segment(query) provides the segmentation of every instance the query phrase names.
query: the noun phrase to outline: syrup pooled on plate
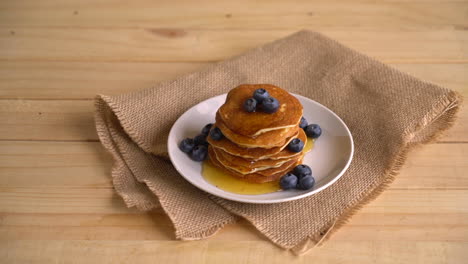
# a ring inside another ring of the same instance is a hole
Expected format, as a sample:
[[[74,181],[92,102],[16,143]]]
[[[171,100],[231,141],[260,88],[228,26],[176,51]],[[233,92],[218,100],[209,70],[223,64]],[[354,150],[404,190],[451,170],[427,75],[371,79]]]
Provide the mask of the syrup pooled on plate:
[[[202,165],[202,175],[206,181],[222,190],[227,191],[232,193],[248,195],[256,195],[270,193],[282,190],[277,181],[262,183],[253,183],[247,182],[229,175],[213,165],[209,160],[205,160]],[[303,150],[304,154],[308,152],[313,148],[314,143],[314,139],[308,138]]]
[[[205,180],[212,184],[220,189],[230,192],[238,194],[253,195],[269,193],[274,192],[281,190],[281,189],[277,181],[270,182],[264,183],[253,183],[247,182],[229,175],[213,165],[209,160],[203,162],[202,167],[202,174]]]
[[[309,138],[308,136],[307,140],[306,145],[305,145],[303,150],[304,154],[305,154],[311,151],[314,145],[314,141],[316,141],[312,138]]]

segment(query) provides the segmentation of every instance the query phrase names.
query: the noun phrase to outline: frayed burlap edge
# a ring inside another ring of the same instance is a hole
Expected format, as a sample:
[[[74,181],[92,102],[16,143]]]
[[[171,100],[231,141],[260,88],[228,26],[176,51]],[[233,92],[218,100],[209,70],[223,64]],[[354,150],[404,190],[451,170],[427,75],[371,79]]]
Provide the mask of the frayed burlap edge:
[[[413,128],[407,130],[404,135],[404,141],[400,151],[388,168],[383,181],[371,185],[367,192],[363,192],[356,200],[361,200],[354,205],[346,209],[342,215],[334,221],[325,226],[320,233],[308,237],[294,247],[285,249],[289,249],[296,255],[302,255],[306,253],[310,250],[320,245],[329,239],[331,235],[352,219],[350,218],[366,205],[375,199],[389,187],[399,173],[407,158],[408,153],[412,150],[425,144],[435,142],[449,129],[453,126],[457,117],[463,101],[463,97],[458,92],[450,91],[447,95],[443,97],[421,121]],[[411,139],[421,130],[430,124],[438,122],[438,130],[420,142],[415,143],[411,143]],[[265,232],[265,230],[260,231]]]
[[[104,110],[107,106],[101,95],[95,98],[95,107],[97,110],[94,115],[95,119],[95,124],[98,136],[102,144],[110,147],[109,152],[112,155],[114,162],[111,172],[111,176],[115,190],[123,199],[128,208],[135,207],[139,210],[144,211],[149,211],[154,209],[160,207],[159,201],[156,198],[147,188],[138,188],[145,193],[141,195],[152,198],[143,199],[143,202],[137,202],[123,191],[124,187],[121,181],[121,177],[116,176],[125,173],[131,173],[131,171],[124,172],[124,169],[128,167],[123,158],[119,153],[115,144],[112,140],[111,133],[109,126],[107,125],[109,117],[107,116],[109,112]],[[99,113],[106,113],[102,115]]]
[[[281,248],[288,249],[296,255],[301,255],[318,246],[330,238],[331,235],[350,220],[352,216],[364,206],[373,200],[388,188],[398,174],[407,157],[408,152],[421,145],[435,141],[442,136],[445,131],[452,127],[459,111],[463,97],[457,92],[450,91],[436,103],[430,112],[418,123],[413,127],[408,129],[404,134],[401,150],[395,157],[394,160],[387,169],[383,180],[372,185],[356,199],[355,203],[347,209],[344,212],[339,218],[327,224],[317,233],[308,235],[304,240],[297,245],[290,247],[280,245],[278,239],[262,226],[256,226],[257,229]],[[119,191],[120,184],[115,175],[119,166],[126,166],[122,158],[117,155],[118,151],[111,151],[117,166],[113,168],[112,175],[113,180],[116,191],[124,200],[128,207],[136,206],[139,210],[148,211],[160,206],[155,195],[153,200],[140,204],[136,203],[130,198]],[[429,125],[437,122],[436,127],[433,134],[427,135],[424,139],[419,142],[410,142],[418,133]],[[176,237],[182,240],[195,240],[207,238],[215,235],[221,227],[232,222],[232,220],[217,226],[195,238],[186,238]],[[102,134],[110,134],[110,131],[104,131],[103,126],[108,122],[103,116],[97,115],[96,118],[97,130],[101,139],[106,138],[112,141],[111,137],[103,137]],[[108,103],[104,96],[98,96],[96,102],[96,107],[101,109],[105,107],[113,108]],[[221,205],[223,205],[223,200],[216,197],[212,197]],[[132,136],[131,131],[124,131],[135,141],[135,135]],[[107,142],[109,146],[115,147],[114,142]],[[152,186],[146,182],[147,187],[152,190]],[[161,155],[161,158],[167,159],[167,155]],[[243,218],[250,222],[248,218]]]
[[[140,202],[137,202],[122,190],[126,188],[122,182],[121,174],[128,173],[136,180],[137,178],[132,172],[130,168],[132,165],[126,162],[122,155],[124,150],[120,149],[113,140],[117,136],[110,126],[111,120],[110,114],[113,114],[115,119],[122,124],[123,119],[119,118],[119,115],[115,114],[117,110],[108,96],[100,95],[95,96],[95,107],[97,110],[95,113],[95,123],[98,135],[102,144],[110,148],[108,149],[112,156],[114,161],[114,165],[111,172],[111,176],[115,190],[122,198],[128,208],[135,207],[141,211],[150,211],[160,207],[170,219],[173,224],[177,217],[164,209],[159,200],[161,198],[155,195],[156,188],[151,181],[145,179],[137,184],[145,185],[144,189],[137,187],[141,193]],[[238,219],[232,218],[199,233],[192,237],[181,236],[174,225],[176,239],[187,241],[199,240],[209,238],[215,235],[227,224],[235,223]],[[138,135],[132,131],[126,130],[122,125],[121,128],[133,141],[139,145]],[[155,157],[169,160],[168,153],[161,153]],[[147,149],[143,148],[142,149],[148,153]]]

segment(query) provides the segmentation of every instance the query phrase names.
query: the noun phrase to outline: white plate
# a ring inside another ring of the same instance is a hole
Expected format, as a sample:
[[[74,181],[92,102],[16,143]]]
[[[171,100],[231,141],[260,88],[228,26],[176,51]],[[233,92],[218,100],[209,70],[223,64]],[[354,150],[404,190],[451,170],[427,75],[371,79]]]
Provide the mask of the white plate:
[[[171,161],[178,172],[187,180],[195,186],[204,191],[217,196],[234,201],[250,203],[277,203],[300,199],[315,194],[331,185],[341,177],[349,166],[353,157],[354,147],[351,133],[343,121],[334,113],[324,106],[310,99],[299,95],[295,95],[303,105],[305,118],[311,123],[319,124],[322,129],[322,136],[317,139],[311,152],[305,155],[303,162],[311,167],[316,181],[313,190],[290,190],[258,195],[245,195],[232,193],[219,189],[205,180],[201,174],[201,163],[193,161],[186,154],[179,150],[178,145],[181,140],[198,135],[205,124],[214,123],[216,110],[225,102],[226,93],[206,100],[189,109],[175,122],[170,132],[168,140],[168,150]]]

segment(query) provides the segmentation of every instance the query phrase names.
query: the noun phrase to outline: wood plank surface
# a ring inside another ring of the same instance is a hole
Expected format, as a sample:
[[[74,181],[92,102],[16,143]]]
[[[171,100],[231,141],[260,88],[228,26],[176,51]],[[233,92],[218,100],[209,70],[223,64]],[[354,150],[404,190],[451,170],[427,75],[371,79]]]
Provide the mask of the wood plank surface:
[[[148,88],[160,82],[170,80],[187,73],[203,69],[212,63],[202,62],[153,62],[149,63],[127,62],[93,62],[29,61],[2,61],[0,65],[0,99],[91,99],[97,94],[113,95]],[[468,97],[468,64],[438,64],[405,63],[389,65],[421,79],[464,93]]]
[[[3,224],[0,228],[1,240],[7,240],[127,240],[161,241],[174,239],[172,224],[166,214],[160,210],[148,213],[108,213],[104,212],[84,213],[2,213]],[[468,214],[462,212],[452,213],[407,214],[401,213],[368,213],[360,212],[353,217],[351,221],[333,237],[333,241],[366,241],[373,240],[381,242],[397,241],[401,240],[410,241],[435,241],[439,240],[463,242],[467,234],[464,221]],[[244,241],[267,241],[246,220],[240,220],[239,222],[225,226],[218,234],[209,239],[219,241],[239,240]],[[450,226],[453,232],[446,232],[446,226]]]
[[[94,141],[98,140],[93,117],[94,106],[92,100],[0,100],[0,138],[4,140],[14,140],[14,138],[24,140],[45,140],[72,141],[76,140],[89,141]]]
[[[49,28],[18,28],[6,29],[0,36],[0,60],[66,60],[77,61],[136,62],[187,61],[217,61],[240,54],[247,50],[294,33],[298,29],[288,30],[197,30],[145,28],[132,29],[120,28]],[[358,51],[364,52],[368,55],[387,62],[468,62],[468,33],[464,30],[436,30],[414,31],[356,30],[351,32],[347,30],[326,30],[321,32]]]
[[[91,99],[97,94],[114,95],[151,87],[160,82],[173,79],[181,75],[202,69],[210,63],[186,63],[182,62],[162,63],[108,62],[93,62],[27,61],[1,61],[0,66],[0,98],[15,99]],[[458,82],[462,82],[468,84],[468,80],[465,82],[458,73],[460,69],[456,66],[455,74]]]
[[[0,0],[0,263],[320,263],[466,263],[468,256],[468,111],[466,101],[455,126],[437,142],[412,151],[396,180],[375,200],[365,206],[322,246],[301,257],[296,257],[272,244],[245,220],[226,226],[211,238],[199,241],[175,241],[172,223],[160,207],[147,214],[127,207],[114,191],[110,174],[112,160],[97,140],[93,118],[93,97],[97,94],[114,95],[146,88],[187,73],[199,70],[213,63],[236,55],[304,28],[320,32],[350,47],[417,77],[457,91],[468,97],[468,0],[349,0],[238,1],[186,0],[106,0],[56,1]]]
[[[31,253],[15,247],[23,243],[39,243],[45,245],[59,241],[95,241],[102,246],[129,240],[142,241],[155,245],[170,243],[166,251],[159,252],[157,247],[153,249],[161,256],[173,261],[182,261],[187,256],[174,254],[174,245],[178,248],[186,244],[173,244],[170,222],[160,208],[150,214],[143,214],[133,209],[127,209],[119,197],[114,194],[109,179],[110,160],[98,143],[89,142],[2,142],[0,146],[0,226],[0,243],[9,251],[20,250],[13,261],[20,261]],[[352,242],[361,245],[358,249],[364,252],[370,241],[397,247],[403,242],[423,243],[449,243],[448,250],[455,248],[465,241],[468,234],[465,221],[468,211],[464,204],[468,203],[467,183],[464,175],[468,162],[461,155],[467,152],[468,144],[433,144],[412,153],[401,174],[390,188],[351,219],[350,223],[337,232],[329,243],[339,248]],[[281,255],[285,253],[272,246],[246,222],[242,221],[237,224],[228,226],[210,240],[190,242],[190,248],[202,248],[207,251],[218,251],[218,245],[240,251],[244,248],[238,244],[259,244],[262,251]],[[40,254],[35,260],[47,261],[47,255]],[[94,259],[100,256],[97,252],[91,255]],[[435,152],[440,157],[434,162]],[[360,255],[354,252],[353,259]],[[325,254],[321,246],[320,254]],[[448,175],[444,179],[439,175]],[[250,264],[255,261],[249,258]],[[284,258],[292,257],[284,254]],[[432,212],[437,207],[437,213]]]
[[[261,263],[265,261],[272,264],[281,264],[285,262],[302,263],[308,263],[312,261],[320,263],[408,263],[442,263],[463,264],[465,260],[466,243],[438,241],[437,242],[411,241],[376,243],[370,241],[354,242],[328,242],[311,258],[297,258],[270,246],[266,241],[230,241],[222,242],[211,240],[186,242],[168,241],[142,241],[138,240],[116,241],[61,240],[57,241],[20,241],[0,242],[0,256],[9,263],[62,263],[71,261],[69,256],[73,256],[73,263],[87,263],[95,261],[99,263],[165,263],[184,264],[189,262],[200,263],[218,263],[221,258],[223,263]],[[244,253],[233,257],[226,257],[225,251]],[[42,245],[41,249],[37,250],[37,244]],[[417,255],[417,262],[412,262]]]
[[[57,188],[48,186],[40,188],[32,188],[0,187],[0,209],[5,213],[42,213],[79,214],[83,213],[88,214],[97,212],[104,213],[128,213],[127,209],[124,207],[122,199],[115,194],[114,190],[110,188]],[[468,208],[465,206],[468,201],[468,192],[464,189],[445,189],[441,190],[435,189],[389,189],[377,198],[375,203],[370,203],[360,210],[365,213],[383,213],[390,214],[395,213],[402,214],[427,214],[434,213],[434,208],[437,208],[437,213],[468,213]]]
[[[112,163],[111,157],[98,142],[48,142],[26,141],[0,141],[0,188],[7,188],[13,190],[42,190],[49,187],[58,192],[62,189],[77,192],[84,190],[97,194],[92,196],[100,196],[104,189],[113,189],[110,177],[110,170]],[[447,190],[468,189],[468,177],[465,176],[468,169],[468,159],[465,158],[468,153],[468,144],[437,143],[428,145],[412,151],[400,174],[389,188],[396,190],[422,189]],[[48,196],[48,192],[42,195]]]
[[[7,140],[45,140],[74,141],[78,140],[85,141],[97,141],[98,137],[96,133],[93,116],[94,108],[94,102],[91,100],[0,100],[0,139]],[[467,108],[463,108],[459,116],[459,120],[452,129],[447,132],[445,136],[439,139],[442,142],[468,142],[468,110]]]
[[[127,1],[123,0],[117,1],[102,0],[68,1],[47,0],[43,1],[17,1],[1,1],[0,6],[0,24],[5,27],[16,26],[42,27],[47,26],[70,27],[147,27],[213,29],[225,30],[230,29],[246,29],[311,28],[317,29],[334,27],[368,29],[396,29],[400,30],[446,28],[466,26],[466,14],[468,7],[465,1],[387,1],[376,2],[371,0],[347,1],[330,0],[260,1],[241,0],[237,1],[217,1],[213,5],[211,0],[186,1]]]

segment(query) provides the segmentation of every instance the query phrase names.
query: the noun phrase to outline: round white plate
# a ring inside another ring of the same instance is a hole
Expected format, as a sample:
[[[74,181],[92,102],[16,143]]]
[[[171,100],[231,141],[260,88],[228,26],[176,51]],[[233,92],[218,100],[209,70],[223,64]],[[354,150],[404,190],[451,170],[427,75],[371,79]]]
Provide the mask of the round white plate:
[[[303,162],[311,167],[316,181],[313,190],[290,190],[258,195],[245,195],[228,192],[218,188],[205,180],[201,174],[201,163],[191,160],[188,155],[179,150],[178,145],[181,140],[188,137],[192,138],[199,134],[204,125],[215,121],[215,113],[225,100],[226,93],[206,100],[194,106],[180,116],[171,129],[168,140],[168,150],[171,161],[178,172],[188,181],[200,189],[211,194],[234,201],[250,203],[279,203],[303,198],[314,194],[328,187],[340,178],[349,166],[353,157],[354,147],[351,133],[343,121],[334,113],[324,106],[310,99],[299,95],[295,95],[303,105],[303,114],[309,123],[315,123],[320,125],[322,129],[322,136],[317,139],[311,152],[305,155]]]

